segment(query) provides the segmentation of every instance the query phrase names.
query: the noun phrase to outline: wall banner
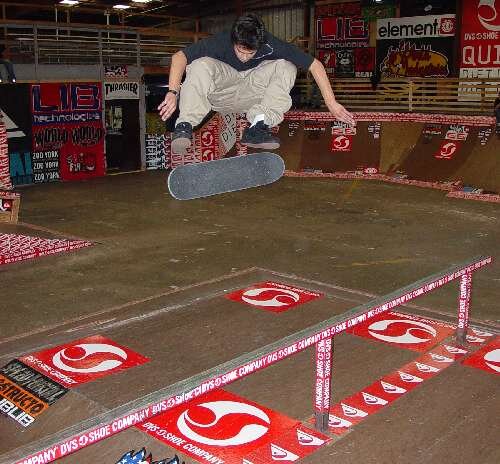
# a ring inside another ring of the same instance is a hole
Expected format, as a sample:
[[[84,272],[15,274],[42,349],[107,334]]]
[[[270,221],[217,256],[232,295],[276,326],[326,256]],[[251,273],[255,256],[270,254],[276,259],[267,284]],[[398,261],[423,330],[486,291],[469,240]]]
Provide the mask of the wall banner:
[[[2,113],[2,119],[5,125],[7,134],[8,156],[7,165],[12,185],[31,184],[33,181],[32,160],[31,139],[31,119],[29,110],[30,104],[29,92],[30,88],[29,84],[15,84],[17,85],[0,86],[0,113]]]
[[[139,99],[139,92],[140,86],[139,82],[104,82],[104,94],[105,100],[133,99]]]
[[[32,137],[33,151],[37,158],[32,161],[36,164],[39,181],[55,180],[57,171],[62,180],[79,180],[105,175],[104,144],[104,130],[102,116],[102,91],[100,83],[43,83],[31,85],[32,131]]]
[[[500,3],[489,0],[468,0],[463,3],[463,10],[461,30],[461,37],[460,78],[500,78]]]
[[[316,46],[318,58],[324,65],[328,75],[339,77],[370,77],[374,68],[374,61],[370,59],[370,51],[368,54],[358,53],[358,50],[369,49],[369,34],[368,21],[360,15],[360,10],[345,9],[347,10],[325,9],[319,9],[316,13]]]
[[[423,16],[396,18],[386,18],[377,20],[377,40],[396,40],[413,38],[432,37],[454,37],[456,32],[456,27],[455,23],[456,19],[455,15],[450,15],[427,16]]]
[[[448,14],[446,15],[410,17],[398,18],[389,18],[377,20],[377,65],[382,77],[397,78],[419,77],[423,78],[432,77],[446,77],[453,73],[453,56],[454,38],[456,30],[455,15]]]
[[[348,48],[367,47],[369,39],[368,22],[360,17],[321,16],[317,18],[316,22],[317,30],[316,28],[317,48],[321,49],[338,48]]]

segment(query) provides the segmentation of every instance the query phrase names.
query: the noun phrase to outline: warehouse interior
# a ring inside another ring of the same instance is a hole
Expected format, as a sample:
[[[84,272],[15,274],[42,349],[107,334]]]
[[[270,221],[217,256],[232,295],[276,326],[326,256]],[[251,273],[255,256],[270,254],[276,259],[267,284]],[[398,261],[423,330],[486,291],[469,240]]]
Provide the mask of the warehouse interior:
[[[486,0],[32,0],[25,2],[0,0],[0,464],[92,463],[129,464],[270,464],[277,461],[313,463],[499,463],[496,416],[500,362],[499,286],[500,202],[500,4]],[[164,122],[157,108],[172,91],[173,55],[229,31],[237,18],[252,12],[261,19],[268,34],[319,62],[338,102],[354,117],[351,125],[332,114],[312,69],[298,69],[282,121],[268,131],[280,141],[278,149],[254,149],[244,141],[253,124],[242,112],[209,112],[193,130],[191,144],[183,154],[172,149],[179,108]],[[242,186],[258,157],[268,152],[284,166],[275,179]],[[192,189],[232,185],[237,187],[180,201],[173,193],[172,177],[185,171]]]

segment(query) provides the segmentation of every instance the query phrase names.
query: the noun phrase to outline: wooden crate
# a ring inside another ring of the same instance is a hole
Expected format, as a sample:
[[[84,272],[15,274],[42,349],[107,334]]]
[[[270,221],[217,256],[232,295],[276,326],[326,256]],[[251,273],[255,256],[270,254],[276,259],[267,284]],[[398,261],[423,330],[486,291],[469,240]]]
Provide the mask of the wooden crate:
[[[6,192],[0,191],[0,223],[17,223],[20,206],[20,201],[21,199],[20,194],[12,192]]]

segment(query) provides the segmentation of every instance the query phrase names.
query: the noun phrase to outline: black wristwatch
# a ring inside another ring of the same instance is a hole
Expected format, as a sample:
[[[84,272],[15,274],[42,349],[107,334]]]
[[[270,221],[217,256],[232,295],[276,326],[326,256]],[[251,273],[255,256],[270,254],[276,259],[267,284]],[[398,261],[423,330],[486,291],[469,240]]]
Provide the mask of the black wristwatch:
[[[171,89],[169,89],[167,93],[172,93],[178,97],[179,96],[179,92],[175,90]]]

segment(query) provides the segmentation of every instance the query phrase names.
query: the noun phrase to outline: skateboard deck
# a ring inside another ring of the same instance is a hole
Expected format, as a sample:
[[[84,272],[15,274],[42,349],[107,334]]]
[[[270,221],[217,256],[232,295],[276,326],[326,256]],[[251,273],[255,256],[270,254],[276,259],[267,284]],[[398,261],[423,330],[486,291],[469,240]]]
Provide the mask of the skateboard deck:
[[[238,156],[205,162],[179,166],[172,170],[167,181],[170,194],[178,200],[188,200],[255,187],[266,185],[275,182],[283,175],[285,166],[283,160],[279,155],[268,152],[260,152],[258,153]]]

